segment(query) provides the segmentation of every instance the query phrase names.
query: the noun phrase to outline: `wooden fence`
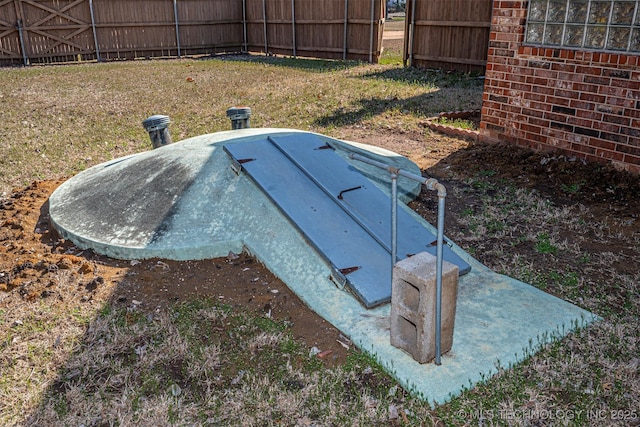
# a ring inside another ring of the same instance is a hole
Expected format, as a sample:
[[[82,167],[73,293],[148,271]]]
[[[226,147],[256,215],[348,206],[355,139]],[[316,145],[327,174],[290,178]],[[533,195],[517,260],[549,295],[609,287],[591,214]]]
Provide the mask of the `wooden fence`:
[[[86,60],[108,60],[244,52],[341,59],[357,59],[377,63],[381,54],[384,0],[119,0],[0,0],[0,65],[64,62]]]
[[[409,65],[424,68],[432,68],[450,70],[484,72],[486,64],[492,14],[493,0],[407,0],[406,8],[404,62]]]

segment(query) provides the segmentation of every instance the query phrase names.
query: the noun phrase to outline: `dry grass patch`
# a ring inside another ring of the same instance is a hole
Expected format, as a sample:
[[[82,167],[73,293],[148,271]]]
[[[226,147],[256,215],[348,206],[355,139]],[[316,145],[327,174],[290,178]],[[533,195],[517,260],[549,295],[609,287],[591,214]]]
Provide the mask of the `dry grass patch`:
[[[84,329],[97,314],[96,310],[90,305],[75,307],[53,305],[44,300],[35,307],[28,303],[0,310],[0,389],[0,425],[13,425],[24,416],[26,412],[40,404],[44,391],[59,375],[58,369],[67,363],[70,355],[82,342]]]
[[[105,310],[87,327],[85,334],[46,391],[37,409],[29,417],[27,425],[237,425],[247,426],[270,425],[370,425],[390,420],[390,409],[396,417],[418,420],[429,416],[428,405],[420,403],[398,388],[371,359],[359,353],[353,353],[346,365],[337,369],[328,369],[289,335],[287,325],[262,317],[251,316],[211,301],[197,301],[151,315],[133,309]]]
[[[484,165],[478,164],[479,171],[449,170],[452,180],[447,184],[455,189],[451,192],[448,237],[492,269],[531,284],[602,316],[602,320],[587,328],[574,330],[566,338],[543,346],[519,365],[501,368],[499,374],[436,410],[443,420],[452,425],[488,424],[493,425],[566,425],[579,426],[640,425],[640,378],[638,368],[640,361],[640,306],[640,274],[633,260],[640,259],[640,246],[635,222],[602,215],[600,207],[567,202],[552,192],[544,193],[516,186],[498,170],[481,170]],[[414,205],[418,211],[431,218],[430,206],[435,202],[426,197]]]
[[[175,140],[230,128],[224,110],[236,104],[252,106],[251,125],[300,128],[410,151],[421,164],[441,162],[428,172],[440,175],[449,189],[446,235],[491,268],[520,279],[601,315],[604,320],[548,345],[515,367],[499,367],[499,374],[436,409],[402,389],[365,354],[352,350],[344,366],[328,369],[290,334],[290,324],[204,300],[155,312],[105,305],[109,296],[91,297],[78,277],[56,267],[10,260],[0,278],[3,287],[8,277],[30,271],[11,292],[0,291],[0,425],[436,425],[639,425],[639,365],[640,237],[638,222],[636,181],[569,160],[542,158],[503,147],[493,151],[435,135],[421,127],[422,120],[442,111],[479,108],[483,83],[471,76],[350,63],[253,57],[237,57],[211,60],[159,61],[1,69],[0,195],[39,178],[67,176],[106,160],[150,148],[140,122],[153,113],[171,115],[170,131]],[[22,210],[1,229],[3,257],[25,257],[18,247],[40,224],[21,224]],[[436,204],[429,193],[411,206],[434,223]],[[52,282],[45,292],[28,281],[37,276]],[[0,199],[0,208],[11,211],[12,199]],[[471,153],[456,162],[457,153]]]
[[[224,112],[231,106],[244,105],[252,107],[251,124],[255,127],[288,127],[331,134],[346,126],[357,125],[372,129],[390,128],[423,133],[419,119],[444,110],[457,109],[470,104],[477,108],[481,100],[482,82],[467,77],[399,70],[389,66],[348,62],[242,56],[207,60],[146,61],[119,63],[87,64],[19,69],[0,69],[0,98],[2,102],[0,140],[0,195],[39,179],[68,176],[97,163],[148,149],[150,144],[140,122],[153,114],[165,114],[171,117],[170,131],[174,141],[231,128]]]

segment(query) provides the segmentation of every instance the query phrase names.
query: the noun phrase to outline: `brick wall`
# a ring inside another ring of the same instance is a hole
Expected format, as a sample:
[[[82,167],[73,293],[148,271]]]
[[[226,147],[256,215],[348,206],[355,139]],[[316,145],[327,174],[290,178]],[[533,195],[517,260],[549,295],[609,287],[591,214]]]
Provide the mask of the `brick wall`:
[[[528,1],[507,1],[495,0],[494,5],[480,128],[480,140],[488,142],[506,142],[541,150],[558,150],[590,161],[607,162],[618,168],[640,175],[640,56],[588,51],[523,46]]]

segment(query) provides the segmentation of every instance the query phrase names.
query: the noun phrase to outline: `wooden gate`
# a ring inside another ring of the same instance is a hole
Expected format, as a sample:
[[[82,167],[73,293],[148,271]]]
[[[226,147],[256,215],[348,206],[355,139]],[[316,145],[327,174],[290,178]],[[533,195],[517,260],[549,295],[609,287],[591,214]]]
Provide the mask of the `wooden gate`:
[[[19,24],[17,16],[15,12],[14,0],[0,0],[0,59],[6,59],[8,63],[17,62],[22,61],[22,51],[20,45],[20,40],[18,26]],[[1,66],[4,61],[0,61]]]
[[[404,63],[411,66],[468,72],[472,71],[483,72],[486,65],[492,14],[493,0],[407,0],[406,7]]]
[[[86,0],[49,0],[45,1],[23,0],[13,0],[14,10],[22,54],[24,62],[63,62],[81,59],[95,59],[95,43],[91,28],[91,19],[89,4]]]

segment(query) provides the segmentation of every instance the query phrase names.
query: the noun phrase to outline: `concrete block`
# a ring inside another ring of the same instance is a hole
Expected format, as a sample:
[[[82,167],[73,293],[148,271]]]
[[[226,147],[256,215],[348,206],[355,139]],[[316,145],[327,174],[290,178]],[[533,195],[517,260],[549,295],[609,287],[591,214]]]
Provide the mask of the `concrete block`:
[[[426,252],[422,252],[398,262],[393,267],[391,307],[391,344],[406,351],[419,363],[427,363],[435,358],[435,323],[436,301],[436,257]],[[459,270],[456,265],[443,260],[442,287],[441,324],[441,354],[448,352],[452,348],[457,294],[458,274]]]

